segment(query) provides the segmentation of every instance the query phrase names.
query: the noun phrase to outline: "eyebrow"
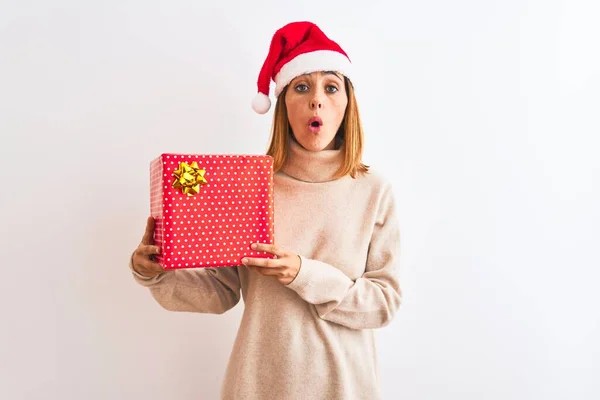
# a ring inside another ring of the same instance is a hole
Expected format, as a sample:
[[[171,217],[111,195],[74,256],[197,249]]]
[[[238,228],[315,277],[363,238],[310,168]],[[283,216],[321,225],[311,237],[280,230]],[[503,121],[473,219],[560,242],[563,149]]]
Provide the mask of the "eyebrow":
[[[338,73],[335,71],[319,71],[324,75],[333,75],[337,77],[339,79],[343,81],[343,77]],[[300,79],[308,77],[310,74],[311,73],[307,73],[294,78],[294,81],[298,79]]]
[[[341,79],[340,75],[337,72],[333,71],[323,71],[322,73],[325,75],[334,75]]]

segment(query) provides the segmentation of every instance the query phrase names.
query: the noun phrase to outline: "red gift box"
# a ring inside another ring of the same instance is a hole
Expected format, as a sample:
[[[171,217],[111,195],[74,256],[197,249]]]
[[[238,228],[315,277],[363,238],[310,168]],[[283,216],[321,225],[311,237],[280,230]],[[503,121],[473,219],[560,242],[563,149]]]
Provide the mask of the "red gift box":
[[[273,158],[266,155],[214,155],[170,154],[164,153],[150,163],[151,214],[155,219],[154,243],[161,248],[161,254],[154,257],[165,270],[188,268],[235,266],[241,265],[241,259],[246,256],[261,258],[274,258],[270,253],[253,251],[249,248],[252,243],[273,243],[274,235],[273,180]]]

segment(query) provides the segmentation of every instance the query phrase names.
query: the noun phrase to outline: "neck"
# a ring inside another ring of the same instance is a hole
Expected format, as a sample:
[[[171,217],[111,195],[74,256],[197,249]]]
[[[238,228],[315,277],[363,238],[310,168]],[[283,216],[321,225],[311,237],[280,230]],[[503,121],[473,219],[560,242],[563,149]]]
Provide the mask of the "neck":
[[[331,181],[343,163],[344,157],[344,147],[343,143],[331,150],[323,150],[316,152],[310,151],[301,146],[293,137],[290,137],[288,144],[288,155],[282,170],[285,174],[302,181],[314,183]]]

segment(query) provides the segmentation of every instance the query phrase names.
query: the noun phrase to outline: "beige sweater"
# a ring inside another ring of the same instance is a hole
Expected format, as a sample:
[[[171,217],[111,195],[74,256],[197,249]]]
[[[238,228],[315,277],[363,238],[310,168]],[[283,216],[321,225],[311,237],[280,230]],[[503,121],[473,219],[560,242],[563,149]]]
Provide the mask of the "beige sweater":
[[[374,172],[353,179],[349,176],[335,180],[331,179],[343,157],[342,150],[330,150],[312,154],[293,141],[290,157],[283,170],[276,173],[274,179],[275,243],[282,248],[299,254],[302,259],[301,269],[293,282],[286,286],[271,277],[265,277],[244,267],[211,268],[170,271],[151,279],[145,278],[132,271],[135,280],[148,288],[158,303],[167,310],[206,313],[223,313],[235,306],[242,295],[245,305],[240,327],[234,344],[221,391],[223,399],[298,399],[325,400],[380,399],[377,353],[374,330],[389,324],[401,303],[401,291],[398,278],[399,230],[396,205],[390,184]]]

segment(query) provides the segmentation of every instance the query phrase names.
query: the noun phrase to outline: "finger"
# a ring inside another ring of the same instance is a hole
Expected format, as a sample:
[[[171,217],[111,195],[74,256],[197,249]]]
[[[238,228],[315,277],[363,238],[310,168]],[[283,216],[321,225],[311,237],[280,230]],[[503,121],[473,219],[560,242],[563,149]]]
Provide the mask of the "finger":
[[[152,245],[146,245],[140,244],[138,247],[137,253],[140,255],[145,256],[160,254],[160,247]]]
[[[265,268],[277,268],[281,266],[280,260],[276,259],[260,258],[255,258],[247,257],[242,259],[242,263],[245,265],[249,266],[253,266]]]
[[[153,238],[154,228],[155,222],[154,218],[151,216],[147,218],[147,223],[144,235],[141,242],[142,244],[149,245],[154,243]]]
[[[135,265],[136,268],[141,271],[150,272],[161,272],[165,271],[163,267],[158,263],[157,262],[146,259],[140,259]]]
[[[286,251],[273,244],[257,243],[255,243],[251,245],[252,250],[267,252],[276,256],[280,258],[284,257],[286,255]]]
[[[164,272],[160,271],[154,271],[143,268],[136,267],[135,271],[139,273],[141,275],[147,278],[154,278]]]

